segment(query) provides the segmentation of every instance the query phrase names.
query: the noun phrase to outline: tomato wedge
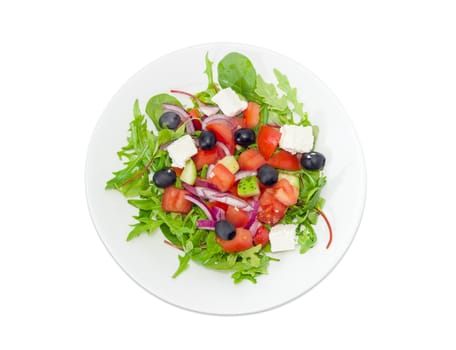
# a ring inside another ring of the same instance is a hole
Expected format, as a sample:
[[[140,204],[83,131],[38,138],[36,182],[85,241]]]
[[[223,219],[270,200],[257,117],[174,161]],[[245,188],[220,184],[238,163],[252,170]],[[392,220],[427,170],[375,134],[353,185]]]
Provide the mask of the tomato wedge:
[[[235,181],[235,177],[225,166],[221,164],[217,164],[213,169],[208,180],[210,182],[216,186],[221,192],[225,192],[229,190],[233,185]]]
[[[220,155],[217,147],[212,148],[214,149],[209,150],[205,150],[199,149],[197,154],[194,156],[192,158],[195,163],[197,170],[201,170],[206,163],[208,165],[216,163],[218,160]]]
[[[261,211],[259,212],[257,217],[259,221],[266,224],[273,225],[277,223],[282,219],[285,214],[286,210],[287,207],[279,201],[275,200],[273,204],[265,206],[266,207],[261,207]]]
[[[258,149],[260,153],[265,159],[269,159],[276,149],[279,144],[280,139],[281,135],[280,131],[273,127],[265,125],[262,125],[259,130],[257,139]]]
[[[296,204],[298,199],[299,192],[297,188],[290,183],[287,179],[281,179],[273,186],[274,196],[278,201],[286,206],[290,206]]]
[[[285,170],[296,171],[301,169],[301,166],[299,161],[297,157],[289,152],[284,150],[279,150],[279,151],[272,155],[272,157],[266,162],[272,167]]]
[[[226,212],[226,220],[230,222],[236,227],[243,227],[248,223],[249,219],[249,214],[245,211],[236,207],[232,206],[228,206],[228,208]]]
[[[240,154],[238,160],[239,165],[241,170],[256,170],[263,165],[266,164],[266,161],[262,155],[257,151],[253,149],[248,149]]]
[[[178,213],[187,214],[191,210],[192,206],[192,202],[188,201],[184,196],[189,193],[185,190],[179,189],[175,187],[172,186],[165,188],[164,193],[162,199],[162,209],[167,212],[174,212]]]
[[[217,140],[225,144],[228,148],[232,155],[234,153],[235,145],[234,135],[230,128],[227,125],[219,123],[212,123],[206,126],[207,131],[208,130],[214,132],[215,135]]]
[[[253,241],[255,245],[261,244],[263,247],[266,246],[269,241],[269,230],[265,227],[262,224],[257,230],[254,236],[253,237]]]
[[[235,236],[232,240],[223,240],[216,236],[217,242],[222,248],[225,252],[237,252],[245,250],[253,246],[252,237],[250,231],[246,229],[242,228],[237,228]]]
[[[245,123],[245,127],[249,128],[253,128],[257,126],[259,122],[260,118],[260,107],[257,103],[253,102],[249,102],[248,105],[247,109],[243,112]]]

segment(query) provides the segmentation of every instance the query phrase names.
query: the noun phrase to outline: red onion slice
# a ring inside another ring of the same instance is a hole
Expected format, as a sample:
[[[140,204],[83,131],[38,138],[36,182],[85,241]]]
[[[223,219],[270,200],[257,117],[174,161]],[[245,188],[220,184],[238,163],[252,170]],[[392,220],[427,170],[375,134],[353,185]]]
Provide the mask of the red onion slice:
[[[187,134],[192,135],[194,135],[195,131],[195,129],[193,125],[193,123],[191,119],[190,118],[187,122],[186,120],[186,130]]]
[[[210,210],[204,202],[200,199],[193,195],[187,194],[183,197],[193,203],[202,209],[205,214],[210,220],[214,220],[214,218]]]
[[[225,219],[225,211],[217,206],[212,206],[214,207],[210,208],[212,214],[216,221],[223,220]]]
[[[255,220],[252,225],[251,225],[249,230],[250,230],[252,237],[256,234],[256,232],[260,226],[261,225],[259,221],[257,220]]]
[[[257,217],[259,209],[259,202],[257,201],[256,200],[253,204],[253,209],[250,214],[249,220],[245,226],[246,229],[250,229],[256,220],[257,222]]]
[[[239,125],[238,121],[234,118],[238,118],[236,117],[231,117],[221,114],[215,114],[204,119],[202,123],[202,126],[204,130],[208,124],[216,122],[217,123],[221,123],[226,125],[232,129],[234,131]]]
[[[173,112],[177,114],[181,117],[181,120],[185,120],[184,119],[189,117],[189,115],[185,109],[179,106],[173,104],[163,103],[163,112],[167,112],[169,111]]]
[[[197,223],[197,228],[202,229],[211,230],[215,230],[215,226],[217,221],[213,220],[198,220]]]
[[[231,154],[231,152],[229,150],[226,145],[221,142],[218,141],[217,140],[216,145],[220,147],[225,154],[225,156],[230,156]]]
[[[197,178],[195,182],[195,186],[206,187],[215,190],[217,190],[217,187],[213,184],[205,180],[203,180],[199,178]]]
[[[199,105],[199,109],[204,115],[211,116],[216,114],[220,109],[218,106],[208,105],[206,104],[196,96],[190,93],[184,91],[172,89],[173,90],[170,90],[171,93],[182,94],[187,96],[191,98],[196,101]]]
[[[238,171],[235,175],[235,180],[237,181],[242,179],[246,177],[252,176],[256,176],[257,175],[257,171],[251,170],[247,170],[243,171]]]
[[[208,167],[206,175],[206,178],[209,179],[211,177],[212,171],[215,166],[214,164],[210,164]]]
[[[221,202],[233,206],[235,206],[246,211],[252,211],[253,207],[247,202],[239,198],[227,193],[223,193],[218,191],[207,188],[199,187],[194,187],[198,196],[204,198],[211,200]]]

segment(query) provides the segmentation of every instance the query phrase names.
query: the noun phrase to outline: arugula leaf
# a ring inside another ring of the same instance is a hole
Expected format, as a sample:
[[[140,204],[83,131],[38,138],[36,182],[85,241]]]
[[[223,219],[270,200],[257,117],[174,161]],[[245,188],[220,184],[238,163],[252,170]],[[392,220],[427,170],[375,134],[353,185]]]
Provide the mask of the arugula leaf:
[[[176,235],[172,234],[172,233],[169,227],[165,224],[161,224],[160,227],[161,230],[164,236],[172,243],[179,246],[182,243],[177,239]],[[160,223],[162,222],[160,221],[159,221]]]
[[[208,87],[212,87],[214,86],[213,73],[213,61],[209,60],[208,51],[205,56],[205,61],[206,67],[204,73],[207,75],[208,79]]]
[[[191,255],[187,253],[184,256],[178,255],[179,263],[178,269],[176,271],[173,275],[172,277],[175,278],[183,272],[188,268]]]
[[[146,114],[150,117],[154,124],[157,130],[160,130],[161,128],[159,124],[159,119],[163,112],[163,103],[167,103],[177,105],[182,107],[182,104],[175,97],[168,94],[158,94],[149,99],[146,105]]]
[[[316,243],[317,241],[317,237],[313,228],[312,224],[308,223],[304,224],[302,224],[298,226],[297,231],[297,241],[300,247],[300,253],[303,254],[313,247]]]
[[[289,113],[288,106],[287,97],[283,96],[279,97],[278,93],[273,83],[266,83],[262,77],[258,73],[257,78],[257,82],[256,86],[255,93],[262,98],[263,103],[267,104],[271,109],[284,113]]]
[[[274,69],[273,71],[275,75],[278,82],[278,88],[283,91],[287,99],[294,107],[293,112],[300,116],[303,119],[308,119],[307,113],[303,112],[303,103],[299,102],[297,95],[297,88],[292,88],[286,75],[282,74],[278,69]]]
[[[297,204],[288,208],[284,217],[281,221],[281,223],[290,224],[297,224],[296,234],[297,236],[297,241],[300,247],[300,253],[303,254],[316,244],[317,238],[313,227],[317,222],[319,216],[315,210],[315,208],[321,208],[324,204],[324,199],[320,197],[322,189],[326,183],[326,177],[322,176],[320,171],[312,171],[302,170],[293,173],[300,178],[300,189]]]
[[[114,177],[106,182],[106,189],[116,189],[120,191],[127,197],[133,197],[138,195],[140,191],[146,189],[148,180],[147,173],[140,173],[147,165],[152,157],[156,144],[156,137],[147,130],[147,123],[144,117],[140,112],[138,99],[136,100],[133,109],[134,118],[130,125],[129,129],[130,133],[127,139],[128,143],[118,153],[119,159],[125,159],[124,163],[125,167],[119,171],[113,172]]]
[[[253,100],[255,97],[256,77],[257,79],[256,71],[251,62],[246,56],[236,52],[232,52],[228,54],[219,62],[217,67],[218,71],[218,79],[221,87],[226,88],[230,87],[235,91],[249,100]]]

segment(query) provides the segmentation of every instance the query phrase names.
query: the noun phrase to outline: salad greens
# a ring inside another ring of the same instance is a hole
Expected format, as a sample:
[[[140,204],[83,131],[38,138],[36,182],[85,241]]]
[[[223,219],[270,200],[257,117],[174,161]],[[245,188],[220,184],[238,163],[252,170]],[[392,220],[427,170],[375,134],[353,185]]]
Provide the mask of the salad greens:
[[[159,228],[166,239],[168,244],[183,251],[178,258],[178,266],[173,277],[177,277],[188,268],[191,260],[211,269],[231,271],[235,284],[247,279],[255,284],[258,276],[266,274],[269,262],[279,260],[269,255],[270,245],[263,247],[259,244],[240,252],[227,254],[217,242],[215,232],[198,228],[197,221],[207,218],[203,210],[195,204],[187,215],[163,211],[161,199],[165,190],[158,187],[150,179],[153,173],[164,168],[171,167],[171,159],[164,147],[170,142],[185,135],[185,124],[174,130],[160,128],[159,119],[163,112],[163,103],[171,104],[182,107],[180,101],[173,96],[163,93],[150,98],[145,107],[145,112],[152,122],[158,132],[151,132],[145,115],[141,112],[138,99],[133,104],[133,119],[130,123],[127,144],[116,154],[123,163],[123,169],[113,172],[113,176],[106,184],[106,189],[116,189],[128,198],[128,203],[138,209],[138,214],[134,217],[135,221],[126,239],[129,241],[143,234],[152,234]],[[233,52],[226,55],[217,65],[218,83],[214,80],[213,63],[206,54],[204,72],[207,76],[208,83],[206,89],[196,94],[197,100],[192,101],[196,107],[201,103],[213,105],[212,98],[220,88],[231,88],[247,100],[256,102],[260,107],[260,125],[273,124],[311,125],[302,103],[298,100],[296,88],[291,86],[287,77],[275,68],[273,72],[277,80],[277,85],[267,82],[256,71],[251,61],[240,53]],[[314,227],[325,201],[320,196],[327,179],[320,171],[311,171],[302,169],[297,171],[283,171],[283,173],[297,176],[300,182],[298,201],[295,205],[290,205],[280,223],[297,225],[296,232],[300,253],[304,253],[316,244],[317,238]],[[176,188],[182,188],[182,184],[177,177]],[[208,167],[204,166],[201,173],[207,174]],[[313,136],[319,131],[315,126]],[[248,148],[256,148],[255,144]]]

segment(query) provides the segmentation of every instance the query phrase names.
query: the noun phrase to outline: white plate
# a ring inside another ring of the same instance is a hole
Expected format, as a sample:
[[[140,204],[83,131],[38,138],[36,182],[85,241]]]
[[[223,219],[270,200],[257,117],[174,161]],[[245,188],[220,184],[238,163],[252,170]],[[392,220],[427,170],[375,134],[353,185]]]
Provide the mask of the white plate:
[[[279,306],[304,294],[324,278],[338,263],[352,242],[360,222],[364,206],[366,182],[365,165],[361,148],[351,122],[335,96],[315,75],[293,60],[265,49],[246,45],[227,43],[213,43],[183,49],[165,56],[153,62],[137,73],[123,85],[107,106],[94,131],[88,150],[86,166],[86,190],[89,209],[98,234],[109,252],[122,269],[138,284],[155,296],[173,305],[198,312],[229,315],[259,312]],[[269,274],[259,277],[257,285],[246,281],[234,286],[229,273],[210,270],[193,263],[188,270],[175,279],[171,278],[178,264],[177,256],[178,251],[164,244],[161,232],[150,235],[143,235],[127,243],[125,239],[136,212],[118,192],[104,190],[105,184],[113,172],[122,166],[115,153],[125,144],[134,100],[139,99],[142,111],[149,98],[158,93],[167,92],[172,88],[196,92],[206,87],[204,56],[208,51],[211,59],[217,62],[226,54],[232,51],[243,53],[251,59],[257,71],[268,81],[275,81],[272,69],[277,68],[287,75],[292,85],[298,87],[298,93],[312,122],[321,128],[316,150],[325,154],[327,159],[326,173],[328,182],[322,194],[327,200],[324,209],[333,226],[334,238],[330,249],[325,249],[329,233],[321,218],[316,228],[319,243],[303,256],[298,251],[278,253],[281,262],[270,262]]]

